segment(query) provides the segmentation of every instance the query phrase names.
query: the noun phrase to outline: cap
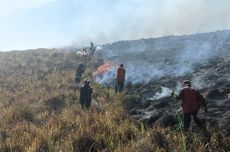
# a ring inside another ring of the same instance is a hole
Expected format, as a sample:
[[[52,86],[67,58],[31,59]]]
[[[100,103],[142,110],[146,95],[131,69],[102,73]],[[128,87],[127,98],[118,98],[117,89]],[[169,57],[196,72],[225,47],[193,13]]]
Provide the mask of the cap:
[[[84,83],[89,83],[90,82],[88,78],[85,78],[84,81]]]
[[[191,86],[191,82],[189,80],[185,80],[183,84],[185,85],[183,86]]]

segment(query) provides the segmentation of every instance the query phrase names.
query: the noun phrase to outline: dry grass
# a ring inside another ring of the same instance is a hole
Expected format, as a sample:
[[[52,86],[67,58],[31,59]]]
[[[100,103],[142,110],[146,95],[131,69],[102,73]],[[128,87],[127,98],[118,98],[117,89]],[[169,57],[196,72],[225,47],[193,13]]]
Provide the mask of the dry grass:
[[[80,109],[79,102],[79,92],[73,86],[75,67],[82,59],[74,53],[63,53],[54,51],[37,53],[32,51],[32,53],[24,52],[20,54],[16,53],[5,54],[0,57],[2,65],[0,70],[0,82],[1,86],[0,95],[0,111],[1,115],[0,132],[0,151],[22,151],[35,152],[64,151],[68,152],[75,151],[98,151],[133,152],[164,151],[169,152],[188,151],[201,152],[205,151],[209,152],[214,151],[216,152],[229,151],[230,138],[226,137],[219,133],[213,132],[210,142],[206,142],[199,134],[195,133],[186,136],[179,131],[173,131],[159,127],[151,128],[145,128],[130,118],[124,110],[123,105],[124,96],[115,94],[113,90],[104,87],[94,83],[92,85],[96,96],[102,107],[93,101],[91,109],[88,111]],[[90,76],[93,70],[89,70],[84,76]]]

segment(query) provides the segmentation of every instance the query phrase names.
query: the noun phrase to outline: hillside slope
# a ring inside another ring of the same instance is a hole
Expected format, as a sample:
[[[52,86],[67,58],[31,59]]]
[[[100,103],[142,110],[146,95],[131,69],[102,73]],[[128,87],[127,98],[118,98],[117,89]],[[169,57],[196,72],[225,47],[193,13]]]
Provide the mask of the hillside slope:
[[[103,45],[98,51],[108,62],[117,63],[115,64],[123,63],[127,71],[126,83],[130,82],[134,86],[126,92],[129,94],[135,94],[140,96],[141,98],[140,104],[132,107],[128,112],[136,119],[146,122],[151,126],[157,123],[166,117],[176,118],[176,112],[179,106],[179,103],[170,98],[170,93],[174,90],[178,93],[182,86],[182,82],[187,79],[191,81],[193,86],[201,91],[208,103],[209,112],[205,113],[201,112],[200,115],[207,126],[218,127],[230,131],[230,106],[230,38],[230,31],[217,31],[217,32],[194,34],[195,35],[177,36],[172,36],[157,38],[144,39],[128,41],[121,41],[110,44]],[[165,103],[160,109],[154,110],[156,106],[162,102]],[[178,105],[175,107],[172,102],[177,103]]]
[[[229,111],[227,107],[229,100],[228,84],[229,80],[229,58],[223,56],[216,60],[210,60],[204,64],[197,66],[193,69],[193,74],[186,73],[182,75],[176,75],[160,77],[150,77],[151,81],[145,81],[145,83],[133,83],[130,90],[125,90],[124,94],[115,94],[112,88],[95,83],[92,74],[101,63],[96,56],[92,61],[86,56],[81,56],[77,52],[41,49],[27,51],[0,53],[0,116],[1,120],[0,127],[0,151],[27,151],[31,152],[56,151],[76,152],[97,151],[112,151],[121,152],[125,151],[130,152],[139,151],[148,152],[152,151],[156,152],[169,151],[229,151],[229,132],[224,128],[219,129],[214,126],[210,126],[210,137],[206,137],[195,127],[187,137],[181,132],[180,121],[180,117],[177,116],[175,125],[162,126],[161,119],[154,121],[153,116],[158,110],[165,114],[171,115],[171,112],[177,109],[178,105],[175,101],[167,96],[167,92],[161,96],[156,97],[156,94],[162,94],[161,88],[174,89],[180,81],[186,78],[201,77],[198,82],[203,82],[200,88],[203,94],[207,94],[210,104],[209,109],[212,115],[205,117],[204,121],[218,117],[224,116],[219,112],[221,108],[225,110],[224,119],[217,119],[218,123],[226,125]],[[80,62],[86,63],[87,69],[82,77],[89,77],[96,97],[101,105],[100,107],[93,98],[92,106],[89,111],[81,109],[79,105],[79,86],[74,85],[74,81],[75,69]],[[120,58],[105,58],[105,60],[115,61]],[[202,76],[209,76],[209,79],[203,79]],[[173,115],[168,118],[175,118]],[[171,111],[167,108],[170,107]]]
[[[127,80],[134,82],[141,82],[148,81],[153,78],[156,78],[164,76],[178,76],[193,72],[193,69],[198,65],[206,64],[211,60],[221,59],[230,56],[230,31],[218,31],[220,32],[204,33],[196,34],[192,35],[180,36],[171,36],[159,38],[141,39],[140,40],[124,41],[115,42],[111,44],[102,45],[97,52],[102,55],[105,60],[118,64],[123,63],[127,68]]]

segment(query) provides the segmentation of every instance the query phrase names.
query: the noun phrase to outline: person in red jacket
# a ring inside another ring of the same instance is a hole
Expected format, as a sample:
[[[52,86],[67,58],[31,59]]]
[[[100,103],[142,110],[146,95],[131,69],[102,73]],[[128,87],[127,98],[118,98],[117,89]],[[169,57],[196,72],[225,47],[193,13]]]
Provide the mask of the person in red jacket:
[[[199,112],[200,106],[206,107],[204,109],[207,113],[207,108],[206,103],[204,98],[195,88],[191,87],[191,82],[187,80],[185,80],[183,86],[184,84],[184,86],[180,92],[178,96],[176,96],[177,101],[178,100],[181,100],[182,103],[181,104],[183,112],[184,118],[184,130],[186,133],[189,129],[191,118],[191,116],[193,116],[195,123],[200,127],[204,128],[204,127],[200,121],[197,116],[198,110]]]
[[[116,94],[118,91],[120,93],[123,89],[125,81],[125,76],[126,70],[124,69],[124,65],[122,64],[120,64],[119,68],[117,70],[117,74],[116,83],[115,90]]]

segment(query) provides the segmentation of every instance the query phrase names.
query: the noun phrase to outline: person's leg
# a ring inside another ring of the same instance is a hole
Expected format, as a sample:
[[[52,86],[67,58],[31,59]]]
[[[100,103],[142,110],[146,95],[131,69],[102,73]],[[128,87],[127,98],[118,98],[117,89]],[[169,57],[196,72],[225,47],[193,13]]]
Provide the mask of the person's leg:
[[[118,93],[116,92],[120,93],[121,91],[121,82],[117,82],[116,85],[116,87],[115,90],[116,88],[115,92]]]
[[[195,113],[192,113],[193,118],[198,127],[202,127],[203,125],[200,120],[197,116],[197,112],[193,112]]]
[[[207,138],[208,139],[210,140],[211,136],[209,132],[206,127],[197,116],[197,113],[193,113],[192,115],[194,120],[197,125],[202,131]]]
[[[85,103],[81,102],[80,101],[81,109],[84,109],[84,104]]]
[[[124,82],[120,82],[119,87],[120,85],[119,92],[122,92],[124,86]]]
[[[117,85],[118,93],[120,93],[121,89],[120,90],[121,86],[120,82],[117,82]]]
[[[186,133],[189,129],[191,118],[191,113],[184,113],[184,130]]]
[[[80,83],[81,78],[78,74],[75,78],[75,83]]]
[[[89,109],[90,107],[90,103],[88,101],[85,105],[86,109]]]
[[[119,92],[118,91],[118,82],[116,82],[115,87],[115,93]]]

